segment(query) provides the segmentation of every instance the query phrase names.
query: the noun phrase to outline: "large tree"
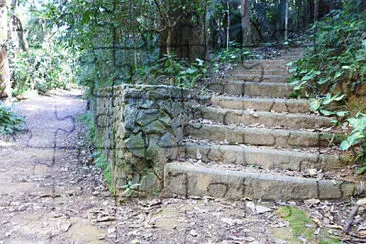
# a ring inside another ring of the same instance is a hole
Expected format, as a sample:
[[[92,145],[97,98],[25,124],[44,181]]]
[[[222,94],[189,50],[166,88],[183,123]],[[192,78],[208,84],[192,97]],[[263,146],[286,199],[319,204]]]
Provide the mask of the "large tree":
[[[241,0],[241,8],[242,22],[241,20],[242,28],[242,42],[243,46],[247,46],[251,44],[251,31],[250,24],[249,5],[249,0]]]
[[[6,45],[8,38],[9,23],[8,22],[8,15],[9,1],[7,0],[0,0],[0,56],[0,97],[2,98],[7,97],[11,97],[11,93],[10,74],[9,64],[7,52]]]

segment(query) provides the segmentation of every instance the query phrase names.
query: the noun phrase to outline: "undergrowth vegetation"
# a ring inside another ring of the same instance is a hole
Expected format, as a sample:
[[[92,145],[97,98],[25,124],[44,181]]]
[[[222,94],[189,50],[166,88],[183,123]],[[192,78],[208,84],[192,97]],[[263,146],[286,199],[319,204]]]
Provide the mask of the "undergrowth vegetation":
[[[13,134],[26,130],[25,121],[23,117],[22,117],[12,110],[12,108],[1,103],[0,104],[0,135],[9,134]]]
[[[337,116],[340,122],[347,121],[353,130],[347,139],[340,146],[340,150],[356,149],[362,149],[357,158],[362,160],[365,170],[366,162],[365,156],[366,152],[366,141],[365,134],[366,124],[365,107],[361,106],[354,106],[353,101],[364,99],[366,82],[366,13],[362,9],[362,1],[358,0],[343,2],[343,9],[332,10],[325,19],[314,24],[313,29],[315,45],[307,49],[303,58],[293,63],[294,68],[290,71],[294,73],[291,83],[298,97],[301,91],[305,91],[305,95],[311,97],[311,110],[325,116]],[[358,155],[358,150],[354,150]]]
[[[89,111],[79,116],[78,121],[82,122],[87,127],[87,131],[85,139],[90,152],[89,158],[94,164],[96,168],[100,169],[103,173],[104,179],[108,186],[111,193],[115,194],[115,191],[112,180],[112,176],[111,167],[108,161],[108,160],[102,151],[98,148],[95,149],[96,139],[95,135],[96,131],[95,125],[94,118],[93,114]]]
[[[193,88],[196,84],[199,81],[205,77],[207,73],[207,66],[204,61],[200,59],[196,59],[195,62],[190,63],[186,60],[179,59],[173,55],[166,55],[162,58],[157,60],[150,65],[145,65],[135,70],[132,80],[133,83],[141,83],[155,84],[164,83],[168,84],[182,87]]]

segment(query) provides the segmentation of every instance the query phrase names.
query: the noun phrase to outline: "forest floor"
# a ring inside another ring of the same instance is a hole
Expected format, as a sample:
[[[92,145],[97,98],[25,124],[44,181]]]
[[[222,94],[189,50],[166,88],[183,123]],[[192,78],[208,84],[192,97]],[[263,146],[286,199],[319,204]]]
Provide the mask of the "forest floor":
[[[352,204],[345,202],[321,202],[315,199],[299,203],[287,202],[258,203],[245,199],[238,201],[231,201],[219,199],[194,197],[189,199],[171,198],[131,199],[121,205],[113,198],[104,184],[100,171],[86,164],[87,152],[84,141],[85,127],[76,119],[86,111],[86,101],[81,99],[81,91],[73,90],[50,96],[37,96],[29,100],[18,103],[16,107],[27,119],[28,132],[13,136],[0,137],[0,244],[5,243],[253,243],[295,243],[329,241],[341,240],[351,243],[362,242],[362,239],[346,235],[341,229],[352,209]],[[356,215],[353,230],[366,236],[365,208],[361,207]],[[311,217],[299,215],[284,214],[278,210],[283,206],[295,206]]]

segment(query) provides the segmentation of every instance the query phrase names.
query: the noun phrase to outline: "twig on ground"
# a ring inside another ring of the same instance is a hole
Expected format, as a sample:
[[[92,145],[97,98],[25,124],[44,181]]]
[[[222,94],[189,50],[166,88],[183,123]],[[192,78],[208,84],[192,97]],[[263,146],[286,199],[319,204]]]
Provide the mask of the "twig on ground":
[[[354,217],[357,213],[358,211],[360,206],[357,203],[352,209],[352,210],[348,218],[347,219],[343,230],[347,233],[349,233],[349,230],[353,222]]]

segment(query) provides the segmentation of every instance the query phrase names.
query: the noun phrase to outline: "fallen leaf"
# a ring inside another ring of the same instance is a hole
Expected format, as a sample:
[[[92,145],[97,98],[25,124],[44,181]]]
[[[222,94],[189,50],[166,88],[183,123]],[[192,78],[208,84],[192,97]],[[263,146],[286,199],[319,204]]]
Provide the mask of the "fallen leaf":
[[[262,206],[257,206],[255,207],[256,213],[261,214],[268,212],[274,211],[272,209]]]
[[[191,235],[194,237],[198,236],[198,234],[193,228],[190,232],[190,236]]]
[[[366,205],[366,198],[362,198],[364,199],[359,199],[357,202],[358,205]]]

